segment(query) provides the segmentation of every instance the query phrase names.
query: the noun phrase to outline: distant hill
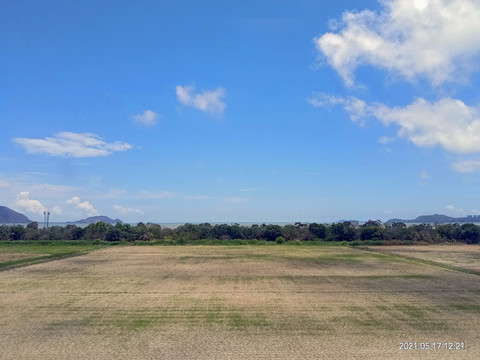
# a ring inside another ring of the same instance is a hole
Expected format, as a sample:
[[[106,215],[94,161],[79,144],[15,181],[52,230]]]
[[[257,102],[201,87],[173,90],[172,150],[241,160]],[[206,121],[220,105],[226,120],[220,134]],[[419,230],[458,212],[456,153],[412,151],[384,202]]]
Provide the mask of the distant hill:
[[[32,222],[32,221],[22,214],[10,209],[9,208],[4,206],[0,206],[0,223],[28,223]]]
[[[109,224],[124,223],[119,219],[112,220],[111,218],[110,218],[106,216],[92,216],[94,217],[89,217],[85,219],[78,220],[73,222],[67,222],[67,224],[87,224],[101,222],[99,221]]]
[[[480,222],[480,215],[469,215],[465,217],[457,218],[447,216],[445,215],[435,214],[433,215],[423,215],[411,220],[397,219],[391,219],[386,222],[389,223],[398,222],[409,223],[473,223]]]

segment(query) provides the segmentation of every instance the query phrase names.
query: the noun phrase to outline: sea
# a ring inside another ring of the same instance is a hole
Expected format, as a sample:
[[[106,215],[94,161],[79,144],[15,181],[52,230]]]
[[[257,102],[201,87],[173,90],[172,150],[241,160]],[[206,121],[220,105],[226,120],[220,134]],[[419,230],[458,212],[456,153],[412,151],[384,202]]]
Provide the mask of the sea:
[[[294,225],[296,222],[207,222],[213,226],[225,224],[229,225],[233,225],[237,224],[241,226],[249,227],[253,225],[259,225],[263,224],[272,225],[278,225],[282,226],[289,225]],[[188,224],[192,224],[197,225],[207,223],[205,222],[176,222],[172,223],[153,223],[159,225],[163,228],[169,228],[174,229],[183,225]],[[64,226],[69,225],[69,223],[63,222],[49,222],[48,227],[57,226]],[[2,223],[1,225],[5,225],[9,226],[14,225],[18,225],[27,226],[29,223]],[[44,228],[47,226],[42,222],[38,222],[38,228]],[[79,227],[85,227],[90,224],[82,223],[80,224],[73,224]],[[130,225],[135,226],[139,223],[129,223]],[[304,224],[308,224],[307,222]]]
[[[259,225],[263,224],[272,225],[278,225],[282,226],[289,225],[293,225],[297,222],[207,222],[213,226],[225,224],[229,225],[233,225],[237,224],[241,226],[247,227],[251,227],[253,225]],[[188,224],[192,224],[197,225],[207,223],[205,222],[173,222],[169,223],[153,223],[159,225],[163,228],[167,228],[174,229],[183,225]],[[69,223],[63,222],[49,222],[48,227],[55,226],[64,226],[69,225]],[[5,225],[9,226],[14,225],[18,225],[27,226],[29,223],[2,223],[1,225]],[[44,228],[47,226],[42,222],[38,222],[38,229]],[[426,224],[434,225],[453,224],[454,222],[450,223],[428,223]],[[90,224],[83,223],[79,224],[73,224],[82,228],[87,226]],[[344,221],[330,222],[319,222],[318,223],[329,225],[333,223],[343,222]],[[425,224],[423,223],[405,223],[409,227],[415,225]],[[367,221],[355,221],[355,224],[360,225],[364,224]],[[471,222],[476,225],[480,227],[480,222]],[[128,223],[133,226],[135,226],[139,223]],[[309,222],[305,222],[301,224],[309,224]]]

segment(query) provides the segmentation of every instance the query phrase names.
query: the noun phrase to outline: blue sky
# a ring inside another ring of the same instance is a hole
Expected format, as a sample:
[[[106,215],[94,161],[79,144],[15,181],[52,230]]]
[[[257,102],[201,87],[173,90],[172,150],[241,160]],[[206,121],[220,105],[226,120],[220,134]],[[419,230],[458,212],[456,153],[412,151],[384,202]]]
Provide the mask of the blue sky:
[[[365,220],[369,219],[412,218],[422,214],[441,213],[456,216],[480,213],[478,199],[480,160],[480,115],[479,68],[480,2],[472,0],[296,1],[97,1],[49,0],[23,1],[3,0],[0,9],[0,204],[24,213],[31,219],[41,221],[45,209],[51,210],[51,221],[67,221],[102,214],[129,222],[249,222]]]

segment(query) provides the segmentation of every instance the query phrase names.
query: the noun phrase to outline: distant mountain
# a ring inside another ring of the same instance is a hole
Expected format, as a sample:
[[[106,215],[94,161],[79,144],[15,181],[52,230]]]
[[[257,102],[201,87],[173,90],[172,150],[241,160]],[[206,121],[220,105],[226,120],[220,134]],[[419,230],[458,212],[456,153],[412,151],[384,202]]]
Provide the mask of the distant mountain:
[[[22,214],[10,209],[9,208],[4,206],[0,206],[0,223],[28,223],[32,222],[32,221]]]
[[[78,220],[73,222],[67,222],[67,224],[87,224],[101,222],[99,221],[109,224],[124,223],[119,219],[112,220],[111,218],[110,218],[106,216],[92,216],[94,217],[89,217],[85,219]]]
[[[473,223],[480,222],[480,215],[469,215],[465,217],[457,218],[447,216],[445,215],[435,214],[433,215],[423,215],[411,220],[397,219],[391,219],[386,222],[389,223],[398,222],[409,223]]]

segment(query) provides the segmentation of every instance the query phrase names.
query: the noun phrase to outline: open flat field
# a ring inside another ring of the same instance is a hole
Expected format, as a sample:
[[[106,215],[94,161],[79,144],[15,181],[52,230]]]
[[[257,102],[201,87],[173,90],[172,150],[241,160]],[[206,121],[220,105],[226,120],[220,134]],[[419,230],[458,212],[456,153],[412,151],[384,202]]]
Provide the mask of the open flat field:
[[[382,253],[376,253],[347,247],[293,246],[181,246],[174,247],[134,246],[105,248],[80,256],[0,272],[0,359],[348,359],[480,359],[480,276]],[[400,350],[400,342],[417,342],[417,347],[441,343],[440,349],[422,350]],[[446,350],[444,342],[463,342],[466,350]],[[467,247],[475,253],[479,247]]]
[[[390,254],[394,254],[417,259],[436,262],[444,265],[456,267],[470,271],[480,273],[480,246],[462,245],[454,245],[447,244],[443,245],[415,246],[383,246],[371,247],[372,250]]]
[[[5,243],[0,243],[0,271],[11,268],[21,266],[25,266],[26,264],[42,262],[53,260],[64,257],[72,256],[85,253],[100,248],[100,246],[92,245],[78,245],[52,244],[48,245],[16,244],[10,244],[3,242]]]

